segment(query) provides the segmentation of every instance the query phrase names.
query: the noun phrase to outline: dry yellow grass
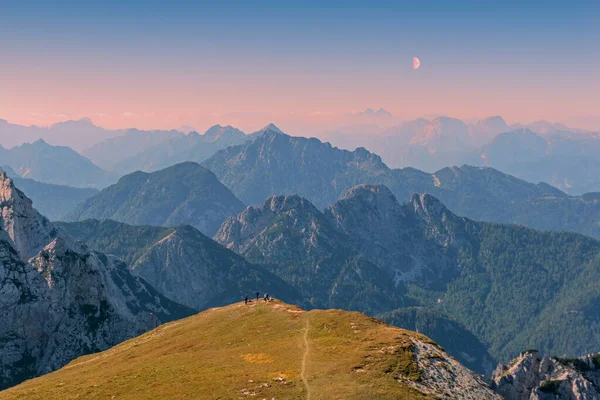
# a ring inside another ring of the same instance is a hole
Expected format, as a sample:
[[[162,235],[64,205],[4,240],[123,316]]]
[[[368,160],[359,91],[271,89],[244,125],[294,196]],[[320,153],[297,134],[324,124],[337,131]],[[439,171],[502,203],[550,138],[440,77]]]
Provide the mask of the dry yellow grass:
[[[333,310],[305,312],[295,307],[275,301],[268,303],[236,304],[206,311],[189,318],[165,325],[104,352],[80,358],[58,371],[29,381],[0,393],[0,399],[245,399],[417,399],[427,398],[396,379],[400,376],[416,380],[420,375],[414,363],[409,337],[418,334],[391,327],[361,314]],[[420,335],[420,340],[430,340]]]

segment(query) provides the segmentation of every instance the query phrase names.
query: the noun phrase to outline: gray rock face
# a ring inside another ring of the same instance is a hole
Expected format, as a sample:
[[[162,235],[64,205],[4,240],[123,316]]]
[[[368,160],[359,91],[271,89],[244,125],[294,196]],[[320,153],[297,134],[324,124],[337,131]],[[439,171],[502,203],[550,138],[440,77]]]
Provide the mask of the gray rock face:
[[[36,254],[56,236],[56,230],[49,221],[34,210],[32,205],[32,201],[23,194],[20,190],[16,189],[11,179],[8,178],[5,172],[0,171],[0,204],[2,216],[0,220],[0,228],[7,233],[14,247],[23,261],[27,261]]]
[[[408,384],[422,392],[431,395],[435,398],[452,399],[502,400],[502,397],[492,391],[483,379],[464,367],[457,361],[451,357],[437,345],[421,341],[413,338],[415,361],[418,366],[421,373],[421,378],[414,382],[406,380]]]
[[[600,398],[600,354],[584,356],[576,359],[567,359],[543,357],[536,351],[526,351],[508,365],[499,365],[493,376],[494,389],[507,400],[546,400],[553,399],[592,400]]]
[[[148,284],[132,274],[124,263],[99,253],[92,252],[57,229],[31,207],[31,201],[24,196],[5,175],[0,174],[0,182],[2,201],[2,215],[0,235],[0,341],[0,388],[11,386],[23,380],[60,368],[74,358],[88,353],[106,349],[118,343],[155,327],[162,322],[189,315],[191,310],[163,297]]]

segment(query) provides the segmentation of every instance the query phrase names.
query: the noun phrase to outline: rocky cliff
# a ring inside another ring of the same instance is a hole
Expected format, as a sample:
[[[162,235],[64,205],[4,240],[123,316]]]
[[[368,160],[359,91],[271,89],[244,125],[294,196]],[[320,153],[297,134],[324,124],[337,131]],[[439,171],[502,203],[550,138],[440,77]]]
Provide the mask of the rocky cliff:
[[[2,219],[0,223],[0,341],[0,388],[11,386],[24,380],[60,368],[74,358],[81,355],[106,349],[124,340],[140,334],[163,322],[189,315],[192,310],[165,298],[143,280],[134,276],[122,261],[89,250],[59,230],[33,209],[30,201],[4,174],[0,174],[0,194],[2,203]]]
[[[533,350],[522,353],[508,365],[499,365],[493,376],[493,385],[496,391],[507,400],[546,400],[555,399],[592,400],[600,398],[600,354],[590,355],[572,359],[549,357],[544,357],[538,352]]]

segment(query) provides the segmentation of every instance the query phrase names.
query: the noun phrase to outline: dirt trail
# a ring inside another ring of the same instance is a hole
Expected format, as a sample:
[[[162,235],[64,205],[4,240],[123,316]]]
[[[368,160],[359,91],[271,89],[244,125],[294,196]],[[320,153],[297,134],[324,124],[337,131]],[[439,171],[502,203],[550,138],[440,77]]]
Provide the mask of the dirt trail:
[[[306,366],[308,357],[310,350],[309,342],[308,341],[309,321],[308,314],[306,317],[306,326],[304,332],[303,338],[304,344],[304,351],[301,368],[301,378],[305,387],[306,393],[306,400],[310,400],[311,396],[310,386],[309,385],[306,376]]]

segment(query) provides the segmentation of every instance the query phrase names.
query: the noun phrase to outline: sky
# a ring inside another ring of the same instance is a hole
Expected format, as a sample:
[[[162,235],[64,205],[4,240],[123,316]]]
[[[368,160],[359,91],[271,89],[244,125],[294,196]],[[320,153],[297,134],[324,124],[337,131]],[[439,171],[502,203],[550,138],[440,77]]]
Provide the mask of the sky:
[[[4,0],[0,2],[0,117],[14,123],[44,125],[86,117],[107,128],[131,127],[165,129],[188,125],[199,129],[218,123],[233,124],[247,130],[273,122],[289,126],[352,124],[352,114],[369,108],[384,108],[401,120],[437,114],[469,119],[501,115],[510,122],[530,122],[543,119],[600,130],[600,1],[360,1],[166,1],[52,1]],[[422,66],[414,71],[412,59],[417,56]]]

